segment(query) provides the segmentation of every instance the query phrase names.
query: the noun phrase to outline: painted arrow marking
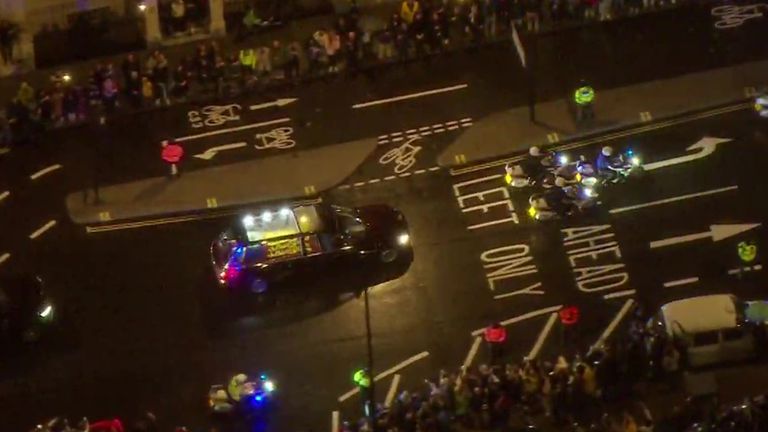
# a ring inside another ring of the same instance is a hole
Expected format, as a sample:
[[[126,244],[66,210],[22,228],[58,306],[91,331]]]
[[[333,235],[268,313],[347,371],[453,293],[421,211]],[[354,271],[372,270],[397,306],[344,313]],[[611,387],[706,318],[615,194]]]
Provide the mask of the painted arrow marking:
[[[213,147],[209,149],[202,153],[194,155],[194,157],[205,160],[209,160],[216,156],[219,152],[229,150],[245,147],[248,144],[245,142],[239,142],[237,143],[229,144]]]
[[[256,110],[263,109],[275,106],[278,107],[282,107],[292,103],[298,100],[297,98],[282,98],[274,101],[260,104],[252,105],[248,108],[251,110]]]
[[[686,149],[688,151],[696,151],[695,153],[683,156],[642,165],[645,171],[649,171],[677,164],[684,163],[703,158],[713,153],[716,149],[718,144],[720,144],[732,141],[732,139],[722,138],[704,137],[697,142]]]
[[[733,224],[711,225],[709,231],[705,232],[674,237],[650,242],[650,248],[653,249],[702,239],[711,238],[713,242],[720,241],[730,237],[752,229],[762,225],[758,223],[756,224]]]

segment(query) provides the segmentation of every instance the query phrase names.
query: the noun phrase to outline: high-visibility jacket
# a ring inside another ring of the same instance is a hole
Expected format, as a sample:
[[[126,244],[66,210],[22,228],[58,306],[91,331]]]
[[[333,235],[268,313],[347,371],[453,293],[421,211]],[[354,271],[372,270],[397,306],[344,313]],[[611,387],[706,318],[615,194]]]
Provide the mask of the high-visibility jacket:
[[[585,105],[590,104],[594,101],[595,95],[595,90],[590,86],[586,85],[578,88],[574,93],[574,102],[578,105]]]
[[[254,50],[249,48],[250,49],[244,49],[240,50],[239,57],[241,65],[252,68],[256,67],[257,58],[256,54]]]
[[[418,1],[414,1],[411,5],[407,0],[402,2],[401,11],[400,15],[402,19],[408,24],[412,23],[417,12],[419,12],[420,8]]]
[[[503,343],[506,339],[507,334],[506,333],[506,329],[503,327],[490,326],[485,329],[484,333],[484,337],[486,342],[493,343]]]
[[[359,386],[363,388],[370,388],[370,378],[367,373],[363,370],[357,370],[353,376],[353,381]]]

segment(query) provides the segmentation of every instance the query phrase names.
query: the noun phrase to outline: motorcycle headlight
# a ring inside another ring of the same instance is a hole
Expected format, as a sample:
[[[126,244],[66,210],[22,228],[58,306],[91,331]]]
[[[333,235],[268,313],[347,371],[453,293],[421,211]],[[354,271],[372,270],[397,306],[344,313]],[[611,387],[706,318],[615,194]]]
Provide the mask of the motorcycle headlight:
[[[558,159],[560,164],[563,165],[565,165],[569,163],[569,159],[568,156],[563,154],[564,155],[560,155]]]
[[[639,166],[640,164],[640,158],[636,156],[632,156],[630,160],[632,165],[635,166]]]
[[[41,305],[41,306],[37,313],[38,317],[43,320],[47,321],[53,318],[53,314],[54,310],[53,305],[47,302],[46,302]]]
[[[274,382],[270,380],[267,380],[263,382],[263,389],[268,393],[270,393],[274,391],[276,387],[275,386]]]
[[[584,191],[584,195],[587,197],[593,197],[594,195],[594,190],[591,188],[585,188]]]
[[[401,246],[407,246],[410,242],[410,237],[408,233],[403,233],[397,236],[397,243]]]

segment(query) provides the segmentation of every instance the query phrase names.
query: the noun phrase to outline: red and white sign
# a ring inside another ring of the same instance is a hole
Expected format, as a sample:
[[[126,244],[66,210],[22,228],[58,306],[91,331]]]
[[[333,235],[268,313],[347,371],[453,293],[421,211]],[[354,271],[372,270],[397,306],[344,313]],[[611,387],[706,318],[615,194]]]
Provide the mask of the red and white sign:
[[[179,162],[184,155],[184,151],[182,146],[177,143],[173,142],[163,142],[163,148],[161,154],[163,160],[168,163],[174,164]]]

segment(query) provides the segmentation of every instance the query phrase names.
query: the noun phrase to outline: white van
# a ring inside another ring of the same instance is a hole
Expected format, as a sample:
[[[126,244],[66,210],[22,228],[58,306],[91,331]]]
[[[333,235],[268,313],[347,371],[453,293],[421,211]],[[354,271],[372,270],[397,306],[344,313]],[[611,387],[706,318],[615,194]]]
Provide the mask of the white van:
[[[755,346],[753,328],[745,319],[746,304],[733,295],[720,294],[695,297],[674,301],[664,305],[649,324],[663,328],[668,336],[682,343],[687,349],[688,364],[693,367],[701,366],[724,362],[742,360],[752,357],[755,353]]]

